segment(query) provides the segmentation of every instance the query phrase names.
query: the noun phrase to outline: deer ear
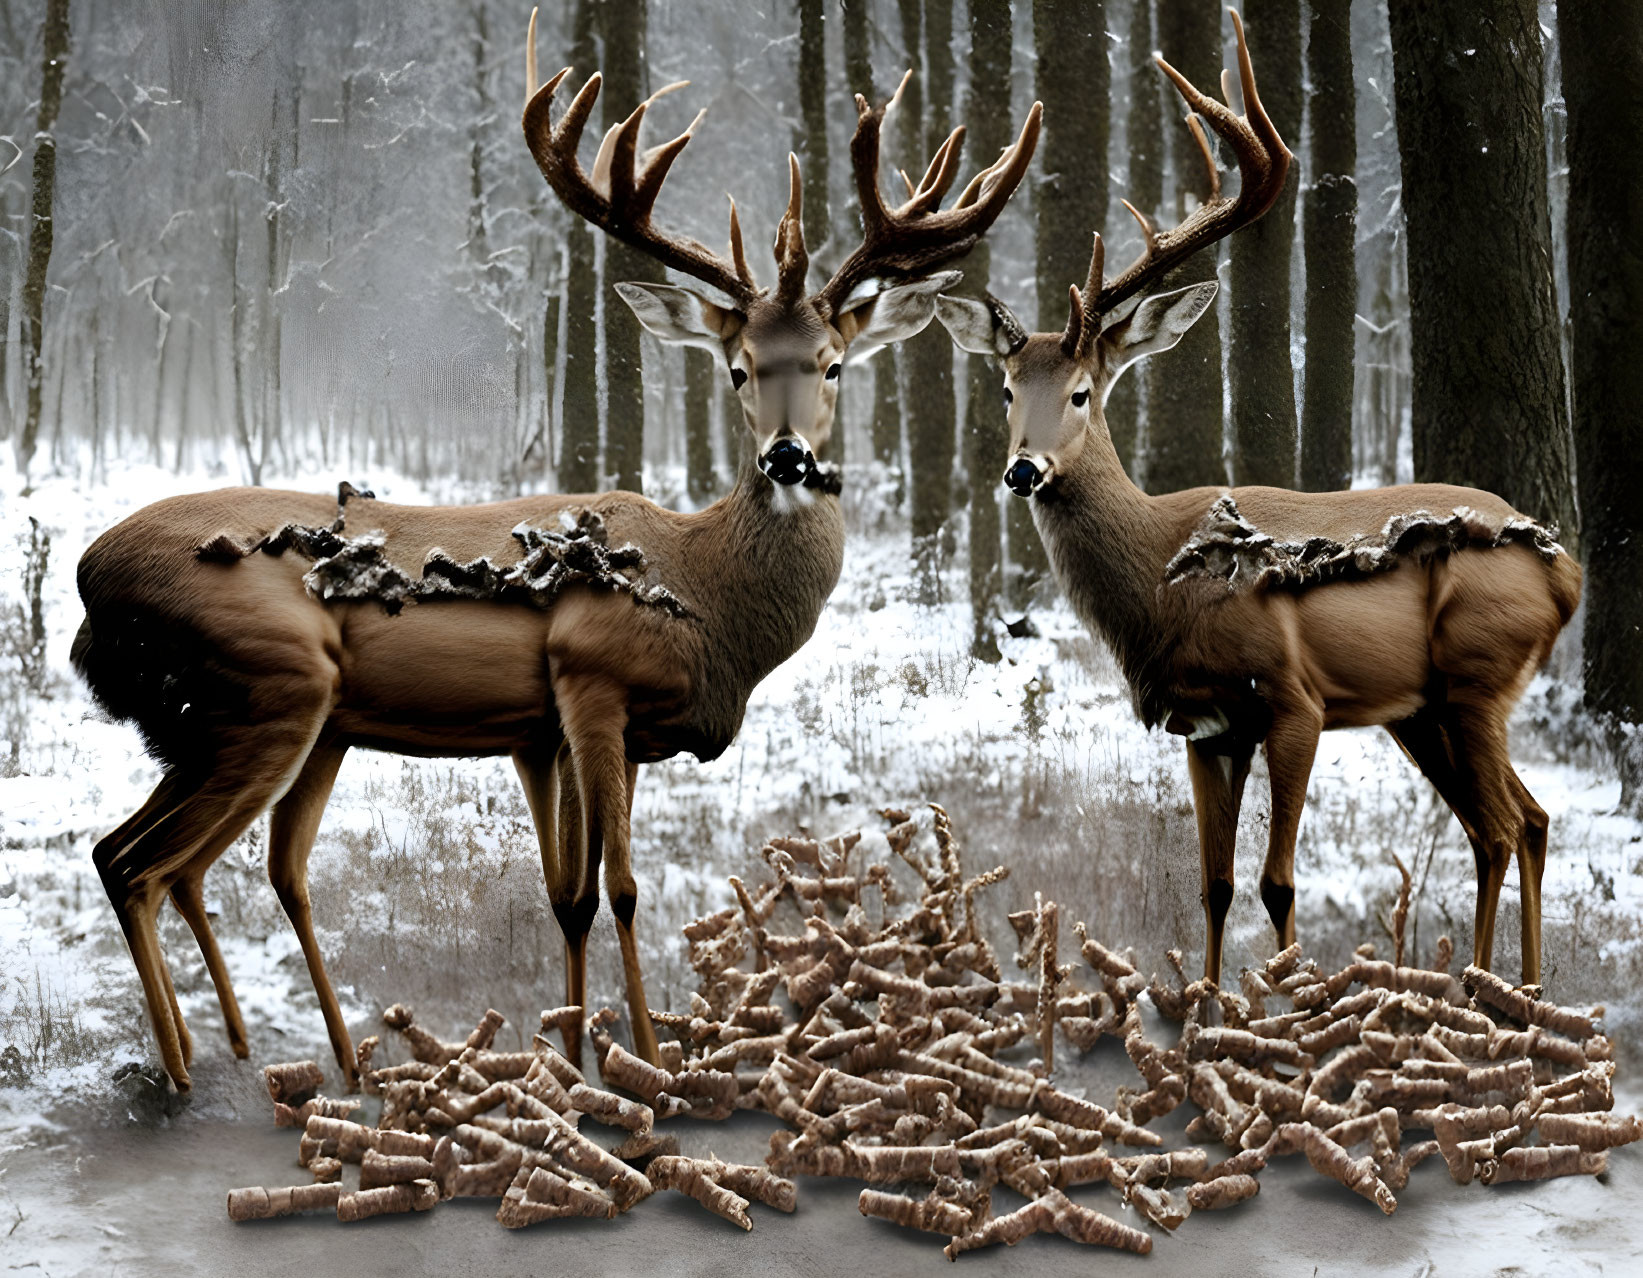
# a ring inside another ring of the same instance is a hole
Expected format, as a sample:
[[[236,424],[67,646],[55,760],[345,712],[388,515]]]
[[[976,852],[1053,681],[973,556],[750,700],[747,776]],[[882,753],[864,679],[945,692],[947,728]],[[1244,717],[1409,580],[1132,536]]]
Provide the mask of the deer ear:
[[[955,286],[962,278],[959,272],[947,271],[919,280],[887,288],[864,298],[846,302],[833,322],[846,346],[851,348],[851,362],[858,362],[882,347],[911,338],[925,328],[935,313],[937,295],[944,289]]]
[[[1172,348],[1211,305],[1219,288],[1214,281],[1205,281],[1168,293],[1147,297],[1126,314],[1107,325],[1099,339],[1104,349],[1104,362],[1114,379],[1122,368],[1140,359]]]
[[[990,304],[970,299],[942,296],[936,302],[936,316],[957,346],[966,352],[987,356],[1008,356],[1020,345],[1015,336],[1023,331],[1012,312],[994,298]]]
[[[698,346],[722,355],[726,343],[738,332],[745,318],[740,312],[717,305],[692,290],[665,284],[622,282],[613,286],[645,329],[666,343]]]

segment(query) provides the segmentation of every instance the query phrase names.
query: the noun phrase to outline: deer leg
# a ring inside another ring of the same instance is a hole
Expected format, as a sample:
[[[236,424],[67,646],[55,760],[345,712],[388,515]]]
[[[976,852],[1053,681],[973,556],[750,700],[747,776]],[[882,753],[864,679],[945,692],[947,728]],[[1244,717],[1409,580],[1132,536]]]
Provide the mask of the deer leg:
[[[586,1007],[586,941],[597,907],[597,892],[590,901],[583,901],[583,884],[586,877],[587,846],[573,758],[561,737],[519,749],[513,756],[536,828],[549,900],[566,942],[565,975],[567,1005]],[[567,1058],[580,1062],[581,1025],[566,1023],[562,1032]]]
[[[1523,815],[1525,833],[1518,854],[1522,908],[1521,928],[1523,981],[1528,984],[1540,983],[1541,923],[1540,890],[1547,852],[1549,819],[1544,809],[1537,803],[1514,771],[1513,775]]]
[[[92,857],[133,957],[154,1031],[169,1073],[181,1090],[188,1087],[187,1065],[191,1044],[154,931],[154,916],[158,906],[151,887],[136,881],[130,858],[142,836],[174,817],[203,786],[208,778],[175,770],[166,773],[150,796],[134,815],[97,843]]]
[[[271,676],[263,685],[284,712],[278,720],[238,726],[216,743],[214,770],[190,783],[179,779],[172,794],[152,809],[159,815],[140,829],[129,821],[118,834],[99,843],[93,857],[133,955],[164,1064],[179,1090],[189,1089],[187,1033],[158,938],[155,914],[174,884],[200,859],[205,865],[245,829],[296,772],[317,735],[330,694],[330,679],[281,681]],[[295,698],[312,689],[312,714],[304,714]]]
[[[621,947],[634,1053],[655,1065],[659,1060],[659,1050],[645,999],[633,925],[638,894],[631,867],[629,827],[632,791],[632,767],[626,759],[623,735],[626,719],[626,690],[617,683],[592,679],[555,685],[555,696],[575,763],[588,843],[588,876],[591,881],[601,860],[607,859],[606,881]]]
[[[1271,790],[1271,812],[1268,849],[1259,891],[1276,931],[1280,950],[1296,940],[1294,869],[1295,846],[1310,775],[1323,722],[1322,711],[1310,703],[1304,703],[1301,709],[1275,714],[1265,742]]]
[[[1478,874],[1478,896],[1474,927],[1474,963],[1485,970],[1492,967],[1495,918],[1507,865],[1525,844],[1525,815],[1520,796],[1520,783],[1512,770],[1507,749],[1504,715],[1492,704],[1473,705],[1453,697],[1445,724],[1455,756],[1456,773],[1466,793],[1478,836],[1473,845]],[[1531,905],[1527,893],[1523,903],[1526,915]]]
[[[620,824],[621,834],[619,849],[613,841],[612,850],[606,861],[606,888],[617,923],[636,1053],[653,1064],[659,1064],[659,1046],[643,990],[642,976],[633,925],[637,900],[637,887],[631,866],[631,813],[637,778],[637,765],[624,760],[626,800]]]
[[[1205,742],[1187,741],[1188,768],[1193,788],[1201,857],[1201,896],[1206,915],[1205,979],[1219,983],[1225,920],[1233,897],[1233,877],[1239,809],[1253,751],[1251,746],[1224,737]]]
[[[1407,756],[1430,782],[1461,824],[1468,840],[1476,849],[1479,837],[1471,805],[1471,797],[1458,772],[1441,723],[1427,710],[1407,719],[1384,726]]]
[[[229,973],[210,925],[203,894],[203,876],[216,855],[208,857],[198,857],[171,886],[171,900],[195,936],[219,999],[231,1050],[237,1058],[244,1059],[250,1055],[243,1021]],[[185,1042],[185,1059],[191,1059],[191,1050]]]
[[[268,872],[274,890],[297,935],[321,1009],[331,1045],[344,1080],[344,1091],[353,1092],[357,1087],[357,1069],[351,1037],[324,966],[323,958],[313,927],[307,865],[321,819],[348,746],[324,742],[310,752],[292,786],[275,805],[270,818]]]

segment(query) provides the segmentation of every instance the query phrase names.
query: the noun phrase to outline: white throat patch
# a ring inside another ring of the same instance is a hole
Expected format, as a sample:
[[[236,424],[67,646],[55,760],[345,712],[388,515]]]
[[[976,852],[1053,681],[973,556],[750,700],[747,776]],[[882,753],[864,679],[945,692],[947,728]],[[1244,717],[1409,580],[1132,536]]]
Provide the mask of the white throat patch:
[[[811,506],[817,501],[817,491],[802,484],[784,485],[773,483],[772,508],[776,513],[785,515]]]

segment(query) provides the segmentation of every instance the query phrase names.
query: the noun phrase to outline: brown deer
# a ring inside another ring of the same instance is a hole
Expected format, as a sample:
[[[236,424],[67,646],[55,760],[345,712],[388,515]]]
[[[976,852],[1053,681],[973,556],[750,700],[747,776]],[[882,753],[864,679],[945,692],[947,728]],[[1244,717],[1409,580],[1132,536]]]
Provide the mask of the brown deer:
[[[532,18],[524,135],[551,188],[573,212],[725,295],[723,301],[670,285],[617,285],[645,325],[667,340],[709,344],[729,367],[754,445],[730,495],[698,513],[674,513],[630,492],[534,497],[458,509],[393,506],[344,489],[341,497],[238,488],[175,498],[146,507],[95,541],[78,565],[86,618],[74,645],[74,663],[111,713],[136,722],[165,771],[150,800],[93,852],[136,963],[166,1070],[186,1090],[191,1046],[156,933],[156,914],[168,894],[200,941],[237,1056],[248,1055],[242,1019],[203,905],[202,876],[222,851],[271,803],[269,877],[300,939],[338,1062],[352,1085],[354,1053],[314,935],[305,867],[338,767],[351,746],[422,756],[513,755],[537,829],[550,901],[566,939],[567,1001],[585,1003],[585,945],[598,904],[600,862],[620,938],[633,1043],[644,1058],[657,1059],[634,933],[637,888],[628,853],[636,766],[685,751],[712,760],[735,738],[752,689],[809,638],[841,569],[844,532],[835,479],[825,465],[843,354],[906,337],[929,321],[937,290],[958,278],[931,272],[969,249],[998,216],[1031,162],[1040,123],[1035,105],[1016,143],[941,211],[958,170],[962,130],[953,131],[905,202],[889,208],[878,191],[878,142],[884,111],[859,98],[853,152],[864,239],[820,291],[808,295],[798,168],[777,237],[775,290],[754,283],[732,204],[729,257],[654,226],[650,215],[666,173],[697,127],[641,155],[635,146],[648,101],[605,137],[591,175],[577,162],[577,144],[601,88],[595,74],[555,124],[550,103],[567,70],[537,88]],[[581,527],[555,531],[577,511]]]
[[[1198,824],[1207,933],[1204,975],[1219,980],[1224,921],[1232,898],[1237,817],[1253,750],[1264,742],[1271,784],[1270,834],[1260,893],[1283,946],[1294,942],[1294,845],[1319,733],[1327,729],[1382,724],[1456,813],[1474,850],[1479,877],[1473,961],[1490,965],[1497,903],[1507,863],[1516,854],[1521,879],[1523,970],[1528,983],[1539,976],[1539,887],[1546,849],[1547,819],[1510,766],[1506,717],[1577,605],[1581,572],[1549,535],[1490,493],[1435,483],[1353,492],[1305,493],[1264,487],[1204,488],[1155,496],[1139,491],[1120,462],[1103,418],[1105,397],[1126,365],[1173,346],[1215,298],[1213,281],[1143,298],[1143,290],[1180,260],[1262,216],[1282,190],[1290,156],[1260,104],[1241,23],[1234,13],[1245,116],[1203,95],[1162,59],[1157,60],[1187,102],[1233,148],[1242,177],[1237,199],[1221,197],[1213,159],[1197,119],[1188,115],[1215,187],[1212,197],[1172,231],[1160,233],[1133,207],[1146,244],[1138,260],[1114,280],[1105,280],[1099,234],[1084,289],[1073,286],[1066,330],[1029,335],[1003,304],[942,297],[936,313],[961,349],[1002,358],[1012,455],[1004,483],[1028,501],[1060,585],[1084,621],[1115,652],[1143,722],[1184,736]]]

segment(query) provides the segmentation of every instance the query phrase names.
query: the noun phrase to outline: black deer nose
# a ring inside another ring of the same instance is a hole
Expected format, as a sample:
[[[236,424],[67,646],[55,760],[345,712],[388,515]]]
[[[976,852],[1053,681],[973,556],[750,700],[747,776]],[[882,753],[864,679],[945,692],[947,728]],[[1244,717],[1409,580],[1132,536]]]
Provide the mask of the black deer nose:
[[[1042,474],[1038,466],[1031,460],[1022,456],[1016,460],[1005,473],[1004,482],[1011,492],[1020,497],[1025,498],[1030,496],[1042,481]]]
[[[791,486],[803,482],[815,466],[815,458],[807,446],[797,437],[789,435],[776,440],[759,459],[759,465],[764,474],[775,483]]]

